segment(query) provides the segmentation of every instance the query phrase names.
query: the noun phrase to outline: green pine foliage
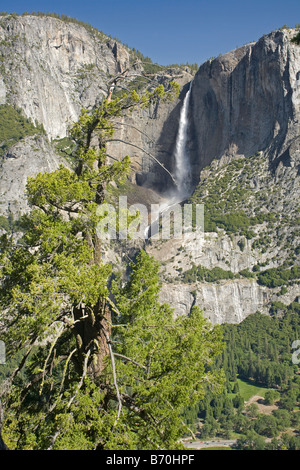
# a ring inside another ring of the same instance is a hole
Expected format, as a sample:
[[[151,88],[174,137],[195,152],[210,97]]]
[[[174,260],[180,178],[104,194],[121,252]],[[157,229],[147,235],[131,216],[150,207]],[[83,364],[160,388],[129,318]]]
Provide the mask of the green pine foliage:
[[[273,288],[286,285],[294,281],[299,283],[300,275],[300,266],[294,266],[290,268],[281,267],[268,269],[262,272],[258,276],[258,283],[268,287]]]
[[[206,282],[216,282],[223,279],[233,279],[240,276],[235,274],[228,270],[224,270],[219,267],[215,267],[211,269],[205,267],[200,265],[199,266],[193,265],[190,269],[181,274],[180,278],[183,282],[188,283],[192,283],[197,281],[201,282],[205,281]]]
[[[23,116],[21,111],[17,109],[10,105],[0,105],[0,158],[7,150],[7,149],[25,137],[34,135],[38,133],[44,133],[42,126],[36,126],[28,119]]]
[[[256,234],[254,228],[259,225],[266,223],[271,225],[280,219],[280,215],[271,211],[265,211],[265,194],[253,188],[252,181],[252,177],[255,171],[259,172],[261,167],[266,164],[262,156],[259,151],[258,153],[249,157],[233,160],[223,167],[214,167],[213,165],[203,170],[203,176],[190,199],[190,203],[200,204],[204,204],[205,215],[204,222],[204,228],[206,232],[215,232],[222,228],[227,234],[238,234],[245,237],[250,240],[255,238]],[[269,175],[270,182],[273,177]]]
[[[296,43],[294,44],[300,45],[300,32],[298,32],[296,36],[293,38],[292,38],[291,42]]]
[[[8,216],[8,217],[1,215],[0,216],[0,230],[2,230],[6,232],[16,232],[20,231],[21,227],[20,221],[18,220],[14,220],[14,218],[12,214],[10,213]]]
[[[142,251],[129,268],[129,277],[119,282],[118,273],[102,257],[106,244],[97,230],[102,216],[98,209],[105,203],[108,185],[125,180],[131,162],[128,156],[111,164],[107,160],[106,147],[114,135],[113,118],[125,115],[131,109],[147,106],[157,100],[168,100],[178,92],[178,86],[173,81],[166,90],[162,86],[142,95],[134,91],[102,104],[92,111],[82,110],[79,120],[70,128],[70,137],[74,143],[72,154],[73,169],[61,166],[53,172],[28,179],[27,195],[32,211],[21,219],[22,238],[17,239],[9,234],[0,236],[0,305],[1,339],[6,342],[8,361],[19,362],[0,391],[6,417],[2,431],[3,438],[10,449],[27,450],[90,450],[181,449],[180,439],[186,428],[181,415],[185,407],[202,399],[208,386],[220,391],[224,383],[222,370],[212,368],[212,364],[222,350],[222,331],[205,320],[198,308],[194,308],[189,317],[174,318],[172,307],[159,302],[160,279],[158,263]]]
[[[227,347],[223,354],[223,359],[226,364],[226,371],[228,379],[231,380],[238,375],[238,376],[247,380],[253,380],[256,382],[268,387],[273,387],[286,385],[290,379],[294,377],[295,373],[295,368],[291,361],[291,346],[294,340],[300,336],[300,308],[298,303],[293,303],[286,309],[286,313],[283,318],[264,315],[257,313],[246,318],[240,325],[232,326],[228,325],[224,326],[224,336],[226,339]]]

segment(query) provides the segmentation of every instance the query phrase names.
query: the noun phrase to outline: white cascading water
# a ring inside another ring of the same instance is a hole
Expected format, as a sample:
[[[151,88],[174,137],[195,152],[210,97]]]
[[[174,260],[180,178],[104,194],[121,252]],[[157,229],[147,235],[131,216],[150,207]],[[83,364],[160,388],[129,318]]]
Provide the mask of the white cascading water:
[[[191,168],[189,156],[188,156],[186,147],[188,131],[188,126],[189,122],[188,119],[189,105],[192,85],[192,81],[190,87],[184,99],[183,105],[181,111],[178,132],[176,141],[175,158],[175,171],[174,178],[176,182],[177,187],[175,196],[178,202],[180,202],[184,199],[190,195],[191,185]]]
[[[156,222],[164,211],[181,202],[191,194],[191,170],[190,159],[186,148],[188,132],[188,125],[189,123],[188,118],[189,106],[192,84],[191,82],[189,89],[184,99],[180,115],[178,131],[175,150],[175,170],[173,175],[176,183],[176,188],[174,189],[168,194],[166,202],[160,205],[160,209],[157,215]],[[154,229],[155,222],[154,224],[148,226],[145,231],[145,238],[148,240],[150,229],[152,226],[151,235],[153,235],[158,228]]]

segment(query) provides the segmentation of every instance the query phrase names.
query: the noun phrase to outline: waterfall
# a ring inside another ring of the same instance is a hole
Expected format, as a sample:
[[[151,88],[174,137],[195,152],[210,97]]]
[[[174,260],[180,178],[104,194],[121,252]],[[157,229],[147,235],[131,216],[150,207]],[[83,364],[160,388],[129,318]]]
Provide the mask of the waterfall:
[[[184,99],[180,114],[179,124],[174,155],[175,159],[175,167],[173,175],[176,183],[176,189],[168,193],[166,202],[160,206],[155,222],[148,226],[145,231],[145,239],[149,239],[150,235],[157,233],[159,219],[163,212],[168,210],[188,197],[191,193],[191,183],[192,179],[190,159],[187,150],[187,143],[189,120],[188,122],[189,105],[192,86],[192,81]]]
[[[174,178],[177,184],[176,197],[177,200],[182,201],[186,197],[190,196],[191,186],[191,166],[189,157],[187,151],[187,145],[188,127],[189,123],[188,118],[190,97],[191,93],[192,83],[191,81],[189,89],[184,99],[183,105],[181,110],[179,124],[178,132],[176,141],[175,156],[175,167]]]

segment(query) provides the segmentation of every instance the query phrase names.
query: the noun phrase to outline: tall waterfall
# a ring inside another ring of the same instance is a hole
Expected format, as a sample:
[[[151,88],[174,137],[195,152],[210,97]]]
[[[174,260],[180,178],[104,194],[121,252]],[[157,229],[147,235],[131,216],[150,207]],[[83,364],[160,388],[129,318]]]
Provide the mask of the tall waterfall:
[[[176,189],[173,190],[166,195],[166,202],[160,204],[158,213],[155,216],[155,220],[145,229],[145,239],[147,239],[158,231],[158,225],[160,217],[165,211],[170,210],[176,205],[191,195],[191,183],[192,179],[190,159],[187,150],[187,142],[189,121],[188,120],[189,106],[192,84],[191,82],[189,89],[185,96],[181,110],[174,157],[175,157],[175,168],[173,174],[176,185]]]
[[[183,105],[181,111],[178,132],[176,141],[175,158],[175,169],[174,176],[177,186],[176,195],[176,199],[181,200],[190,195],[191,183],[191,166],[189,156],[187,152],[187,145],[188,127],[189,123],[188,119],[189,105],[192,85],[191,81],[190,87],[184,99]]]

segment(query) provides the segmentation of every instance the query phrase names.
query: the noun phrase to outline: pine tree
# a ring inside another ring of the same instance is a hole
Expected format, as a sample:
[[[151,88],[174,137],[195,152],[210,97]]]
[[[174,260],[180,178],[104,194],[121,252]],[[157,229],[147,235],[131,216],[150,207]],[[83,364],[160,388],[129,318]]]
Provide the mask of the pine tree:
[[[20,364],[11,375],[2,390],[3,401],[6,406],[6,420],[2,431],[9,447],[21,449],[141,449],[177,448],[185,426],[180,418],[183,408],[203,399],[205,386],[209,383],[217,389],[222,382],[222,372],[209,372],[208,366],[222,348],[220,328],[211,326],[196,307],[189,317],[174,318],[172,308],[158,302],[160,284],[157,263],[142,251],[131,268],[131,277],[123,288],[114,283],[114,301],[108,286],[113,273],[111,266],[103,262],[103,240],[96,229],[102,217],[97,209],[105,203],[107,185],[126,176],[130,163],[128,155],[123,160],[108,164],[106,144],[113,139],[114,119],[139,106],[146,106],[157,100],[167,99],[178,91],[177,84],[172,83],[167,91],[160,85],[153,91],[139,95],[135,91],[110,101],[106,100],[91,112],[84,110],[69,132],[75,144],[72,169],[62,166],[55,172],[29,179],[27,187],[28,200],[33,210],[22,221],[23,237],[16,241],[7,236],[1,236],[0,266],[1,284],[0,292],[1,320],[9,357],[20,350],[23,356]],[[24,378],[18,381],[18,372],[25,370]]]

